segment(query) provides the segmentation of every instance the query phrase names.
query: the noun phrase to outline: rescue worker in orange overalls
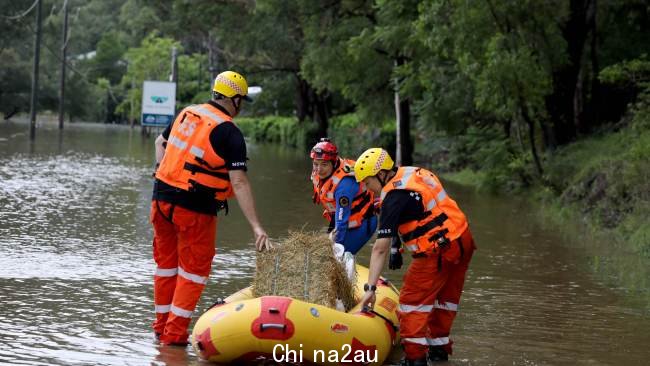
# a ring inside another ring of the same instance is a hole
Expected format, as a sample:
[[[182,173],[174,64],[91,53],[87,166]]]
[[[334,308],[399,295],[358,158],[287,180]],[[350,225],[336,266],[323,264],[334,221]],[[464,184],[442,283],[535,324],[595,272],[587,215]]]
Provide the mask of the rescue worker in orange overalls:
[[[234,196],[251,226],[255,239],[255,247],[260,251],[268,247],[268,237],[257,216],[251,189],[246,172],[246,145],[242,133],[231,120],[239,113],[244,100],[249,100],[247,83],[243,76],[233,71],[226,71],[219,74],[214,81],[212,99],[204,104],[187,106],[155,141],[157,167],[151,209],[151,220],[154,229],[153,256],[157,266],[154,277],[154,297],[156,318],[153,324],[155,334],[162,344],[186,346],[188,342],[188,328],[192,315],[209,276],[215,251],[217,212],[225,209],[227,214],[227,200]]]
[[[449,337],[451,327],[457,312],[466,274],[475,246],[466,218],[454,200],[446,193],[439,180],[432,172],[418,167],[395,167],[393,161],[387,152],[380,148],[372,148],[365,151],[356,161],[354,169],[357,182],[365,182],[368,189],[380,196],[381,211],[377,238],[371,256],[368,281],[364,288],[363,306],[374,307],[376,286],[386,259],[390,253],[389,268],[396,269],[402,266],[402,258],[398,248],[391,247],[391,238],[399,235],[403,244],[412,255],[413,259],[403,279],[403,286],[400,292],[399,316],[401,341],[406,355],[401,365],[416,366],[426,366],[428,358],[433,361],[447,360],[452,351],[452,342]]]
[[[322,205],[324,209],[323,216],[328,221],[330,236],[337,251],[337,244],[342,246],[344,252],[349,252],[354,256],[372,236],[377,226],[377,218],[374,214],[374,194],[366,189],[364,185],[355,182],[353,168],[355,161],[339,158],[337,146],[327,138],[323,138],[311,149],[312,169],[311,179],[314,191],[313,202]]]

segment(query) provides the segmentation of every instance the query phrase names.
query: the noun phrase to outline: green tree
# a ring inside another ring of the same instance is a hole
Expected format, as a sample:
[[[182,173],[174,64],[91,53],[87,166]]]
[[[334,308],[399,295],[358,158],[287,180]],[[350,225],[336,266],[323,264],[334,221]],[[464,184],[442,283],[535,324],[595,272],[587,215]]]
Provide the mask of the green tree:
[[[125,115],[130,119],[134,119],[139,117],[141,108],[142,90],[142,85],[145,80],[169,80],[169,76],[171,72],[170,63],[172,47],[176,47],[179,53],[183,51],[180,43],[170,38],[162,38],[150,35],[143,39],[142,43],[139,47],[131,48],[126,52],[125,59],[128,64],[127,71],[123,77],[120,86],[125,92],[125,98],[117,107],[117,111]]]

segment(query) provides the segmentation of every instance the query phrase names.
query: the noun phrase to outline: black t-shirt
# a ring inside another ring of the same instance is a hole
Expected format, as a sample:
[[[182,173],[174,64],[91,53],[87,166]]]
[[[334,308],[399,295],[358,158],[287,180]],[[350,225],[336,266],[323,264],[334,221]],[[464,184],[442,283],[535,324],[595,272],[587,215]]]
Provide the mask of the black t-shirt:
[[[424,211],[424,207],[422,202],[422,198],[416,191],[396,189],[389,192],[385,197],[382,203],[378,229],[377,234],[377,238],[388,238],[398,236],[398,226],[406,222],[419,219]]]
[[[245,141],[242,132],[232,123],[221,123],[212,130],[209,137],[212,147],[216,153],[224,159],[228,170],[247,170],[246,161],[248,161]],[[154,185],[153,199],[170,202],[194,211],[211,214],[216,214],[218,208],[218,204],[212,195],[200,192],[190,192],[179,189],[169,185],[157,179]],[[167,140],[171,132],[173,122],[163,131],[162,136]],[[228,115],[227,110],[210,100],[208,103]]]

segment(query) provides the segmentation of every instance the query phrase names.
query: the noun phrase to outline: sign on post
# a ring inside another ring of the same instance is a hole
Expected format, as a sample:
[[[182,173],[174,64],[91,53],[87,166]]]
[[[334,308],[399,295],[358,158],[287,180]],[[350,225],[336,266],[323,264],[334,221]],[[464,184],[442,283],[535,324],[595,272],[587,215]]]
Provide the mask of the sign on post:
[[[173,121],[175,110],[176,83],[172,82],[152,81],[143,81],[142,111],[142,118],[141,120],[142,126],[166,126]]]

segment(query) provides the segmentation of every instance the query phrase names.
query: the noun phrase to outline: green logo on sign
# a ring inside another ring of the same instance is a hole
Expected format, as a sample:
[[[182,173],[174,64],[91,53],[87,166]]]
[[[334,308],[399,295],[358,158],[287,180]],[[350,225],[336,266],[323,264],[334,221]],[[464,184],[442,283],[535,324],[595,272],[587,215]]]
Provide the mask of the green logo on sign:
[[[151,100],[156,103],[163,103],[167,101],[168,99],[168,97],[160,96],[151,96]]]

